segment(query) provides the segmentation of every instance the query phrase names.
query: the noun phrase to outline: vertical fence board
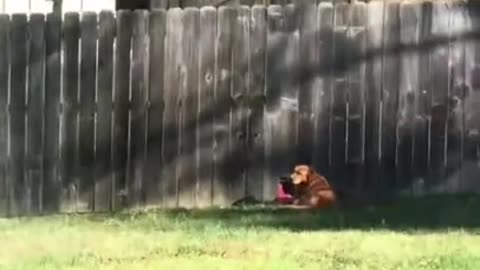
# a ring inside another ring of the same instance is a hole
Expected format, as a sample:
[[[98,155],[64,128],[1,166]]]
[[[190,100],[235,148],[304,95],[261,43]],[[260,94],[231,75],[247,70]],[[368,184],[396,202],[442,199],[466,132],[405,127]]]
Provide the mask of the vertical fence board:
[[[237,13],[234,17],[233,32],[232,57],[232,79],[230,92],[233,99],[231,120],[229,136],[229,151],[228,162],[232,175],[230,179],[231,183],[229,193],[233,201],[243,198],[246,194],[246,181],[247,151],[246,146],[247,128],[248,120],[247,115],[249,63],[249,38],[250,16],[250,8],[246,6],[242,6],[237,9]]]
[[[313,98],[318,90],[318,80],[315,76],[300,84],[300,88],[298,94],[298,145],[297,162],[304,164],[312,164],[313,146],[314,148],[313,141],[314,129],[313,112],[317,106],[317,102],[318,98]],[[300,53],[298,61],[307,66],[312,66],[318,63],[318,42],[316,30],[317,26],[317,14],[318,16],[315,0],[302,6],[303,15],[300,20],[299,29],[299,39]]]
[[[346,119],[347,109],[347,100],[346,100],[348,88],[347,74],[342,70],[334,70],[333,79],[333,92],[331,98],[331,104],[332,108],[331,115],[331,139],[330,143],[331,169],[330,177],[333,185],[336,185],[338,189],[344,190],[349,188],[345,185],[347,174],[346,166],[347,152],[346,141],[347,123]],[[342,66],[347,64],[348,58],[346,45],[346,41],[348,32],[349,9],[349,5],[345,3],[339,3],[334,6],[334,47],[334,66]]]
[[[150,8],[155,11],[159,11],[155,9],[167,9],[168,7],[168,0],[151,0],[150,3]]]
[[[198,122],[197,138],[198,156],[198,172],[197,201],[197,206],[210,206],[213,201],[213,176],[214,162],[213,158],[214,136],[214,116],[213,114],[214,108],[215,60],[214,62],[215,50],[216,24],[217,17],[216,11],[213,7],[205,7],[200,10],[200,29],[199,62],[199,81]]]
[[[381,107],[382,75],[383,62],[381,57],[377,57],[367,62],[366,73],[367,88],[365,94],[366,113],[365,130],[365,143],[366,171],[364,185],[365,190],[369,193],[372,192],[379,181],[380,156],[381,120]],[[381,49],[383,45],[383,33],[384,7],[385,3],[382,1],[373,1],[368,3],[368,28],[367,44],[368,50]]]
[[[269,172],[264,190],[264,200],[270,200],[274,198],[275,190],[275,183],[280,176],[288,175],[291,171],[297,158],[296,154],[298,142],[297,136],[298,124],[298,84],[290,83],[293,78],[288,74],[293,74],[297,71],[293,69],[298,65],[299,57],[299,39],[298,26],[293,5],[289,5],[284,7],[273,5],[268,8],[267,15],[268,23],[267,38],[268,52],[267,56],[266,87],[267,105],[266,109],[267,115],[265,140],[267,145],[268,168]]]
[[[42,204],[43,172],[43,145],[44,127],[43,123],[44,101],[44,94],[45,56],[45,16],[42,14],[32,14],[30,17],[29,25],[28,72],[28,100],[27,115],[28,119],[27,146],[26,168],[27,172],[26,176],[27,182],[27,212],[32,213],[41,213],[43,210]]]
[[[419,68],[418,64],[419,56],[418,52],[412,52],[404,54],[401,60],[401,66],[399,86],[399,106],[397,116],[397,158],[396,179],[398,179],[397,183],[401,189],[407,192],[414,191],[410,189],[412,182],[412,168],[414,125],[414,92],[419,90],[419,77],[418,79]],[[420,5],[412,2],[405,2],[400,5],[400,42],[405,45],[413,45],[418,44],[420,29],[421,16],[420,9]]]
[[[389,54],[383,56],[384,63],[383,68],[382,112],[381,158],[380,179],[379,187],[382,192],[389,192],[397,184],[395,179],[396,165],[396,124],[398,105],[398,101],[400,56],[397,53]],[[400,41],[400,29],[399,6],[399,2],[390,2],[386,4],[385,10],[384,31],[384,45],[387,49],[398,45]]]
[[[426,176],[429,152],[429,125],[430,107],[429,103],[431,90],[430,86],[431,82],[430,59],[429,51],[422,51],[419,57],[419,71],[418,75],[419,81],[419,86],[414,93],[415,118],[414,145],[413,162],[414,166],[413,171],[413,177],[419,181],[419,184],[425,181],[424,178]],[[432,4],[430,0],[425,2],[418,3],[421,7],[422,16],[421,21],[421,26],[419,42],[424,42],[430,38]]]
[[[480,111],[479,113],[480,104],[480,43],[478,39],[474,39],[469,42],[467,52],[466,63],[468,79],[471,89],[467,92],[464,107],[464,136],[462,174],[462,183],[463,189],[470,191],[478,190],[478,176],[480,172]],[[480,2],[476,1],[470,1],[467,6],[469,10],[471,25],[471,31],[476,32],[480,31],[480,18],[479,14],[480,6]]]
[[[199,39],[199,34],[200,30],[199,25],[199,9],[191,7],[184,10],[183,21],[182,19],[184,29],[181,49],[183,58],[182,75],[180,82],[181,113],[180,122],[180,143],[178,157],[181,161],[179,180],[179,204],[183,207],[191,207],[195,206],[196,198],[197,177],[196,162],[196,151],[197,119],[196,115],[198,108],[198,74],[199,70],[198,57],[198,46],[196,43]]]
[[[247,196],[251,196],[258,200],[263,200],[263,195],[264,183],[266,179],[264,176],[265,160],[264,143],[264,117],[265,73],[266,34],[266,7],[258,5],[252,7],[251,11],[250,28],[250,52],[249,56],[250,60],[250,71],[248,91],[249,101],[249,113],[247,139],[248,153],[247,189],[246,187]]]
[[[45,82],[45,114],[44,119],[45,123],[44,152],[44,164],[43,205],[44,213],[54,213],[60,210],[60,202],[62,190],[62,182],[59,176],[59,170],[61,169],[59,156],[60,115],[61,79],[61,45],[62,19],[60,15],[51,13],[47,15],[46,28],[46,45]]]
[[[360,192],[363,187],[364,177],[365,135],[365,83],[366,65],[364,59],[348,72],[348,91],[347,95],[348,105],[347,122],[348,120],[347,141],[347,160],[349,172],[348,180],[350,188]],[[365,3],[359,2],[351,6],[350,17],[350,25],[349,38],[355,48],[355,53],[363,56],[366,49],[366,30],[367,12]]]
[[[128,114],[130,105],[129,101],[130,83],[130,56],[132,28],[132,12],[122,10],[117,12],[116,37],[114,65],[114,85],[113,108],[113,123],[112,146],[112,158],[114,177],[114,183],[112,200],[113,208],[118,209],[127,206],[127,193],[128,195],[126,173],[128,149]]]
[[[330,133],[330,121],[332,89],[333,47],[333,6],[331,3],[323,2],[318,5],[317,15],[317,19],[318,43],[317,50],[319,55],[317,64],[324,68],[324,72],[320,75],[320,82],[314,86],[314,93],[313,97],[316,101],[316,105],[314,109],[314,134],[313,165],[317,170],[328,177],[330,176],[329,163],[330,165],[329,154],[329,147],[331,138]]]
[[[179,124],[181,105],[180,84],[183,74],[183,62],[181,51],[183,30],[183,11],[178,8],[174,8],[167,11],[167,21],[165,59],[165,94],[164,98],[165,102],[163,134],[164,134],[162,147],[164,160],[162,178],[162,190],[163,206],[170,207],[178,206],[178,171],[179,166],[178,153],[178,148],[180,132],[180,122]]]
[[[63,182],[62,210],[67,212],[76,211],[76,202],[78,195],[78,132],[78,86],[79,72],[78,68],[79,58],[79,38],[80,32],[79,17],[79,13],[67,13],[64,18],[63,31],[63,37],[64,41],[63,48],[63,87],[62,92],[63,96],[62,105],[63,110],[62,121],[62,135],[61,148],[62,154],[61,158],[62,162],[62,173],[61,177]]]
[[[9,34],[10,20],[8,15],[0,15],[0,216],[6,216],[9,209],[9,202],[11,182],[7,177],[8,144],[8,93],[9,57]]]
[[[168,0],[168,7],[171,8],[176,8],[180,7],[180,1],[182,0]]]
[[[10,131],[9,136],[10,142],[10,152],[9,173],[8,177],[12,184],[13,189],[11,207],[11,211],[13,215],[21,215],[25,214],[26,191],[25,172],[24,173],[25,164],[25,98],[27,75],[27,17],[23,14],[14,14],[11,19],[10,46],[11,50],[10,91],[10,112],[9,119]]]
[[[96,81],[97,77],[96,54],[97,50],[96,46],[97,36],[97,13],[89,12],[82,13],[81,24],[80,65],[79,124],[78,138],[79,142],[79,181],[78,189],[79,195],[77,203],[77,211],[90,211],[94,210],[95,189],[94,166],[94,131],[95,103]]]
[[[162,128],[164,108],[164,69],[165,65],[164,60],[166,21],[166,12],[163,8],[162,10],[155,10],[150,13],[149,22],[149,32],[150,36],[149,55],[150,58],[149,63],[150,68],[149,72],[149,101],[150,105],[148,113],[148,118],[147,157],[145,173],[145,193],[147,205],[160,205],[162,197],[161,190],[161,180],[160,174],[163,162],[162,155]]]
[[[265,95],[266,97],[264,129],[265,151],[265,167],[263,195],[263,200],[268,200],[273,199],[273,195],[275,191],[275,178],[279,176],[275,169],[281,166],[277,155],[273,151],[280,148],[274,145],[274,136],[279,136],[276,132],[274,125],[277,117],[277,111],[279,108],[279,102],[276,98],[280,90],[278,81],[281,79],[275,74],[279,68],[281,62],[278,55],[277,50],[281,50],[281,43],[286,41],[285,36],[279,33],[283,28],[284,22],[284,12],[282,7],[278,5],[269,5],[267,11],[267,40],[266,59],[265,82]]]
[[[463,148],[464,144],[464,122],[465,118],[464,109],[466,98],[467,85],[466,68],[466,54],[467,42],[454,39],[450,46],[449,62],[452,64],[449,70],[449,76],[450,80],[449,85],[448,101],[450,106],[448,111],[447,153],[447,158],[446,177],[451,181],[450,186],[453,191],[461,192],[466,190],[463,184],[463,171],[462,169],[464,158]],[[468,10],[462,1],[453,1],[452,6],[450,35],[455,35],[471,30],[468,24]]]
[[[446,188],[440,183],[445,180],[446,172],[446,152],[447,140],[446,135],[448,112],[449,106],[448,102],[449,80],[449,45],[443,45],[432,50],[431,55],[431,64],[432,68],[431,81],[432,92],[431,97],[431,110],[430,139],[431,145],[430,152],[429,175],[429,186],[436,189],[438,188],[442,189]],[[449,34],[450,18],[449,8],[446,1],[433,1],[432,24],[431,32],[433,36],[445,36]]]
[[[115,22],[114,13],[103,11],[98,14],[98,53],[97,64],[98,72],[96,98],[95,146],[94,159],[94,176],[95,182],[94,195],[94,205],[95,211],[105,211],[112,210],[111,205],[113,190],[113,176],[111,158],[112,108],[113,78],[113,67],[115,27]]]
[[[148,13],[143,10],[137,10],[133,12],[132,27],[132,51],[131,74],[131,93],[130,130],[129,168],[128,183],[129,197],[128,201],[132,203],[132,206],[139,206],[144,205],[145,201],[144,173],[145,169],[146,151],[147,147],[146,143],[147,125],[148,120],[147,116],[148,86],[148,36]]]
[[[233,29],[235,9],[231,7],[220,7],[217,11],[217,18],[216,59],[214,105],[215,125],[214,180],[214,205],[223,205],[228,203],[229,196],[228,191],[231,183],[230,174],[231,172],[228,167],[228,163],[225,162],[229,154],[229,139],[230,115],[233,103],[230,95],[232,74],[232,59]]]
[[[290,174],[294,166],[298,162],[297,151],[299,144],[298,139],[299,129],[298,131],[299,121],[299,94],[301,82],[295,81],[294,74],[298,73],[298,69],[300,56],[300,45],[299,22],[296,8],[294,4],[289,4],[284,7],[284,23],[282,31],[287,35],[287,45],[285,53],[278,55],[284,57],[284,63],[283,70],[287,72],[285,77],[278,77],[278,81],[282,83],[278,91],[280,91],[280,118],[278,122],[274,124],[281,135],[277,137],[275,132],[273,138],[274,152],[283,161],[281,166],[274,169],[283,175]],[[284,152],[281,150],[277,152],[276,149],[281,149],[281,145],[286,148]],[[273,181],[278,181],[278,174],[275,179],[270,179]],[[275,195],[271,192],[271,196]]]

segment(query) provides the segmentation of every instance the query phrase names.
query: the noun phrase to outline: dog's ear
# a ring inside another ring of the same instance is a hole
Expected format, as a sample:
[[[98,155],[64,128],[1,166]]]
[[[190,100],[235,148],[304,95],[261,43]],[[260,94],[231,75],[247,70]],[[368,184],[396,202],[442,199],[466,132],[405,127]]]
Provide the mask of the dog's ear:
[[[315,174],[316,176],[316,171],[314,170],[312,166],[308,166],[307,181],[310,182],[313,180],[314,180]]]

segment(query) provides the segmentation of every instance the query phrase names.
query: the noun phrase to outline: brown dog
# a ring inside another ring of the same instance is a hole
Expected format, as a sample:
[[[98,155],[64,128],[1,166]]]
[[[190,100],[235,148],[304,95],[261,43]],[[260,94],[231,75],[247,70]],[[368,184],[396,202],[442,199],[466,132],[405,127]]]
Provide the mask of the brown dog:
[[[291,175],[292,181],[295,186],[295,200],[294,204],[301,205],[313,208],[326,208],[334,205],[336,201],[336,196],[325,177],[317,173],[312,167],[305,165],[299,165],[294,168],[294,173]]]

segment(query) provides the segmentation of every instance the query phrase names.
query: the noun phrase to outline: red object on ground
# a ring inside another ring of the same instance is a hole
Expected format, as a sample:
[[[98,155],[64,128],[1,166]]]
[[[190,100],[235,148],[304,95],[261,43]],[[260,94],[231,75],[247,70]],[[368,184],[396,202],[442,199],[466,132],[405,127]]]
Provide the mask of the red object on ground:
[[[277,188],[277,193],[276,198],[277,202],[281,203],[282,204],[288,204],[292,203],[294,199],[293,196],[285,192],[282,185],[278,183]]]

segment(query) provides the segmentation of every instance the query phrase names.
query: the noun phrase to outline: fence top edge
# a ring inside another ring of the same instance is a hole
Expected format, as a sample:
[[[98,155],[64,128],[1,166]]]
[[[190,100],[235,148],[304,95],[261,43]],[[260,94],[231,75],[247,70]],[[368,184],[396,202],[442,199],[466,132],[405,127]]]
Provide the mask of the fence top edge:
[[[266,5],[256,3],[252,5],[239,4],[237,5],[224,5],[220,6],[208,5],[197,7],[193,6],[185,7],[157,8],[147,9],[137,9],[133,10],[129,9],[125,9],[111,10],[105,9],[97,11],[67,11],[60,15],[54,12],[14,12],[12,13],[0,12],[0,16],[12,18],[15,17],[25,17],[29,18],[33,16],[43,16],[47,17],[52,16],[60,16],[63,18],[66,16],[82,16],[94,14],[98,15],[103,14],[137,13],[146,13],[148,14],[162,12],[178,12],[190,10],[208,11],[213,10],[241,10],[248,9],[252,10],[256,9],[279,10],[285,8],[290,8],[297,5],[294,3],[289,3],[284,5],[276,4]],[[383,5],[399,5],[403,6],[414,5],[436,5],[440,4],[457,5],[466,4],[469,0],[393,0],[389,1],[381,0],[359,0],[357,1],[322,1],[316,4],[318,8],[328,8],[334,6],[360,6]]]
[[[210,6],[204,6],[200,8],[200,11],[211,11],[209,12],[215,11],[218,9],[213,6],[209,5]]]

